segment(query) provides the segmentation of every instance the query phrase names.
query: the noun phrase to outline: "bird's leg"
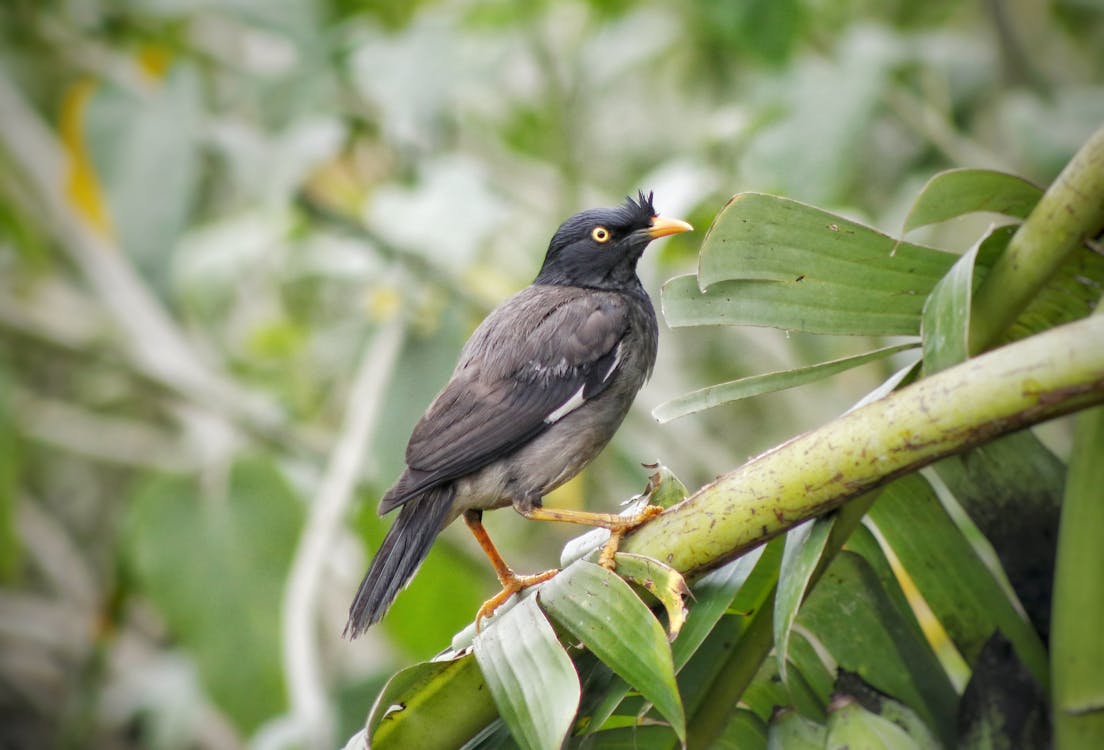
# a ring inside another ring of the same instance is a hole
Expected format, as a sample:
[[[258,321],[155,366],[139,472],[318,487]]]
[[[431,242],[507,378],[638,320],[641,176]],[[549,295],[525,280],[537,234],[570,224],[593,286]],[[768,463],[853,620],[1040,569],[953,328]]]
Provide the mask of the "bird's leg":
[[[645,506],[639,513],[628,516],[608,513],[592,512],[567,509],[551,509],[532,504],[530,505],[514,505],[520,514],[532,520],[555,521],[604,528],[610,530],[610,538],[604,546],[599,558],[599,564],[611,570],[615,568],[614,557],[624,534],[663,512],[663,507],[652,505]]]
[[[481,522],[482,510],[468,510],[463,513],[466,524],[489,559],[502,586],[502,591],[484,603],[477,612],[475,620],[477,632],[481,629],[481,620],[488,617],[512,595],[526,588],[543,582],[551,578],[559,572],[556,568],[535,575],[519,576],[513,572],[500,555]]]

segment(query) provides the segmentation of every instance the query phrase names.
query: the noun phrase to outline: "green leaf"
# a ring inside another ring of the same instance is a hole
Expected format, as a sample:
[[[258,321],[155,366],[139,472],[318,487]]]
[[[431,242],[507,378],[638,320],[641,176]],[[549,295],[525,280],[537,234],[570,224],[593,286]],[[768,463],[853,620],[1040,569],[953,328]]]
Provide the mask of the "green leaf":
[[[828,720],[826,741],[824,747],[830,750],[846,750],[860,748],[867,750],[921,750],[921,745],[915,740],[899,725],[866,709],[852,698],[846,697],[835,703]]]
[[[904,704],[882,693],[866,683],[856,674],[844,670],[840,672],[836,681],[835,693],[844,701],[854,700],[866,710],[897,725],[901,729],[923,750],[938,750],[942,746],[918,714]]]
[[[617,553],[614,558],[616,574],[642,587],[658,599],[664,607],[668,617],[668,633],[671,641],[677,636],[681,629],[685,620],[684,598],[689,590],[681,574],[661,562],[645,556],[629,553]]]
[[[475,638],[474,652],[486,682],[503,719],[522,748],[537,750],[555,750],[561,746],[574,718],[581,694],[579,680],[570,658],[559,642],[553,629],[533,596],[521,601]]]
[[[1018,218],[1026,218],[1042,196],[1043,190],[1025,179],[1009,174],[992,170],[964,168],[945,171],[932,177],[921,191],[905,220],[903,229],[905,233],[922,226],[940,222],[969,213],[982,211],[998,213]]]
[[[775,652],[779,673],[783,680],[787,681],[787,661],[789,657],[789,641],[790,633],[812,577],[820,562],[836,516],[832,514],[803,523],[787,532],[775,599],[773,620]]]
[[[1095,310],[1104,296],[1104,254],[1100,250],[1083,246],[1071,254],[1058,270],[1055,275],[1029,303],[1013,324],[999,339],[1000,344],[1008,343],[1087,316]]]
[[[589,750],[671,750],[678,746],[679,741],[672,730],[666,726],[646,725],[632,725],[607,729],[588,736],[585,747]]]
[[[916,378],[922,364],[922,358],[900,369],[872,390],[863,396],[860,400],[850,407],[848,411],[853,411],[888,395],[899,388],[912,383]]]
[[[702,664],[690,664],[707,638],[730,642],[737,636],[731,628],[717,625],[738,599],[738,606],[753,610],[773,588],[781,555],[781,538],[758,548],[700,578],[692,588],[692,608],[686,624],[672,645],[673,662],[679,675],[680,692],[687,701],[686,691],[700,688],[703,682],[715,678],[718,661],[712,653],[703,655]],[[599,727],[610,717],[628,693],[630,687],[615,676],[613,682],[604,688],[602,697],[589,712],[590,726]],[[733,616],[728,619],[744,621],[748,618]]]
[[[916,347],[916,343],[906,343],[881,348],[876,350],[800,368],[751,376],[698,390],[661,404],[653,410],[653,416],[662,423],[683,416],[737,400],[807,384],[887,356]]]
[[[647,491],[648,503],[664,508],[669,508],[685,499],[689,494],[685,484],[667,467],[658,463],[650,466],[654,471],[649,477]]]
[[[765,750],[768,746],[768,731],[766,723],[753,712],[745,708],[735,708],[721,734],[716,740],[713,746],[719,750]]]
[[[652,703],[671,725],[680,738],[685,737],[685,719],[675,680],[671,651],[662,627],[647,607],[624,581],[603,567],[580,560],[542,586],[538,596],[542,606],[562,625]]]
[[[416,664],[395,674],[379,694],[366,720],[366,729],[373,748],[378,749],[415,747],[428,749],[457,747],[495,719],[497,711],[474,655],[469,652],[457,658]],[[441,721],[442,716],[450,717],[448,721]]]
[[[923,370],[925,374],[930,374],[967,360],[970,352],[968,342],[971,297],[978,246],[975,245],[961,257],[933,291],[924,307],[921,329],[924,353],[923,360]]]
[[[887,595],[875,572],[863,558],[846,550],[838,555],[807,599],[797,621],[818,638],[840,667],[859,674],[867,683],[912,707],[933,727],[938,727],[944,739],[952,737],[957,696],[950,682],[910,612],[902,612],[892,598]]]
[[[511,734],[508,728],[501,718],[498,718],[461,746],[459,750],[517,750],[519,746]],[[364,748],[358,748],[355,750],[364,750]]]
[[[699,289],[697,275],[684,275],[671,278],[661,288],[661,307],[667,324],[672,327],[727,325],[753,325],[820,334],[859,335],[918,335],[924,295],[930,290],[924,289],[890,307],[877,294],[868,296],[853,291],[841,297],[821,283],[803,286],[804,282],[748,281],[728,281],[713,283],[705,293]]]
[[[708,746],[722,734],[735,704],[747,705],[765,721],[774,705],[787,703],[785,688],[777,678],[767,683],[783,697],[779,702],[771,701],[760,706],[754,705],[748,696],[754,692],[772,641],[772,599],[775,592],[784,539],[778,537],[767,544],[761,557],[733,600],[728,613],[718,621],[687,663],[679,671],[679,683],[688,712],[689,746]],[[694,626],[693,610],[684,634]],[[766,661],[773,668],[773,660]]]
[[[769,750],[823,750],[827,735],[827,730],[824,725],[807,719],[792,709],[786,709],[776,713],[772,718],[768,728]]]
[[[776,580],[781,551],[781,543],[761,546],[751,551],[702,577],[692,586],[692,604],[688,622],[672,646],[674,661],[677,669],[681,670],[733,603],[738,594],[746,599],[753,594],[749,589],[755,589],[760,601],[763,593],[770,590]],[[766,576],[763,571],[769,568],[771,572]]]
[[[827,716],[823,711],[830,701],[836,680],[836,664],[826,655],[827,651],[811,632],[799,630],[793,630],[788,646],[790,664],[787,670],[788,675],[798,675],[804,684],[811,700],[816,704],[816,712],[805,711],[805,715],[823,718]],[[791,692],[795,692],[792,687],[798,680],[791,679]]]
[[[738,700],[759,716],[768,721],[774,714],[775,708],[781,706],[792,706],[792,699],[788,688],[782,681],[777,670],[777,663],[772,659],[763,659],[757,668],[753,678]]]
[[[963,509],[983,536],[984,547],[995,551],[1002,570],[1035,628],[1045,633],[1049,624],[1058,520],[1067,467],[1029,430],[1023,430],[986,443],[967,453],[943,459],[934,465],[935,472],[949,489],[955,503]],[[1029,655],[1024,659],[1036,669]]]
[[[587,651],[576,658],[576,663],[583,685],[583,696],[577,716],[575,732],[579,734],[593,733],[605,727],[631,690],[630,686],[607,665],[600,661],[592,652]]]
[[[921,326],[924,351],[923,362],[924,374],[931,374],[966,360],[969,355],[969,335],[972,294],[975,287],[975,266],[978,262],[989,266],[997,255],[1004,250],[1016,228],[1011,226],[996,228],[963,254],[930,295],[924,307]]]
[[[248,732],[284,708],[286,696],[280,659],[279,607],[291,559],[301,527],[301,504],[270,460],[249,457],[235,462],[225,493],[203,493],[191,481],[175,478],[156,478],[143,485],[134,495],[128,519],[128,558],[142,590],[165,619],[172,634],[194,655],[201,675],[215,701],[242,730]]]
[[[952,254],[895,240],[869,227],[797,202],[749,192],[735,197],[718,215],[703,242],[698,277],[675,277],[662,289],[662,308],[671,326],[726,324],[733,325],[763,325],[805,332],[862,335],[916,335],[924,300],[957,258]]]
[[[1045,678],[1047,663],[1046,651],[1036,632],[948,514],[930,485],[918,474],[900,478],[886,487],[868,514],[867,523],[889,547],[966,661],[972,663],[994,630],[999,629],[1012,641],[1021,657],[1036,676]]]

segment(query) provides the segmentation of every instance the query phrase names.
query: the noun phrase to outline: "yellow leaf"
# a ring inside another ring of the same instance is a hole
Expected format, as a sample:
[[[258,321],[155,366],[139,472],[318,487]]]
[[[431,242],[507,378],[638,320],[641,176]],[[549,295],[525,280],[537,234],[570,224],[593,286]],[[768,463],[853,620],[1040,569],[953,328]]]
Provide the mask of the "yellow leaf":
[[[98,86],[98,82],[89,78],[83,78],[68,88],[63,97],[60,116],[59,129],[68,162],[63,180],[65,195],[77,213],[96,231],[102,235],[109,236],[113,231],[110,213],[85,141],[85,119],[89,100]]]
[[[159,80],[164,79],[171,64],[172,56],[169,50],[163,47],[152,45],[144,45],[136,55],[136,62],[139,68],[151,78]]]

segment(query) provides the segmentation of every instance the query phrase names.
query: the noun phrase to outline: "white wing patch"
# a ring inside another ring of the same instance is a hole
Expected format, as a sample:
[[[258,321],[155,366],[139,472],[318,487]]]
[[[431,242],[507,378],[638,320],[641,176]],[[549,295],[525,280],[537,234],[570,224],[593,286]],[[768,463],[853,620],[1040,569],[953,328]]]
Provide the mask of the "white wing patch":
[[[584,384],[563,404],[548,415],[543,421],[547,424],[553,424],[585,403],[584,391],[587,386]],[[619,365],[622,359],[622,343],[618,342],[613,360],[609,368],[602,376],[602,382],[608,380]]]

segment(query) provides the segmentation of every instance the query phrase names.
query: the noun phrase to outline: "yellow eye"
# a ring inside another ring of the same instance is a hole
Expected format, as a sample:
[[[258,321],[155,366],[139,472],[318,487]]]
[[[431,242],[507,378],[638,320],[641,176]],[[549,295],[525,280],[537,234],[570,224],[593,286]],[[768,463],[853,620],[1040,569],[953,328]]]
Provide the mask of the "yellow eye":
[[[591,235],[593,240],[599,243],[606,243],[610,238],[610,233],[608,229],[602,226],[598,226],[593,229]]]

